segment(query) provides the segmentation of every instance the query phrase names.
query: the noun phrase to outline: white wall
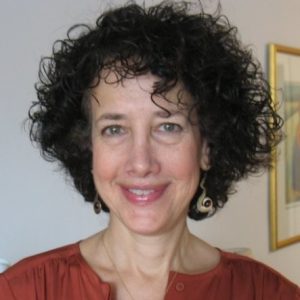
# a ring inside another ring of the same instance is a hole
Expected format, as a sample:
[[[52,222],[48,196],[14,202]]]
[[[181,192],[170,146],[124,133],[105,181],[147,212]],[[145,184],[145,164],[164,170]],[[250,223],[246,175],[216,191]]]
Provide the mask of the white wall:
[[[200,236],[205,238],[214,244],[226,247],[231,247],[246,246],[251,248],[255,257],[260,260],[272,266],[284,274],[292,280],[300,284],[300,243],[298,243],[274,252],[270,252],[269,247],[268,200],[268,177],[266,173],[263,177],[253,178],[246,182],[242,182],[238,187],[239,191],[231,200],[221,213],[210,220],[205,221],[199,226],[193,224],[191,228],[196,229]],[[237,25],[244,42],[251,45],[266,70],[267,70],[267,44],[271,42],[287,45],[300,48],[300,40],[299,36],[300,20],[299,16],[300,8],[300,2],[297,0],[290,0],[286,1],[280,0],[221,0],[223,7],[224,14],[228,15],[233,24]]]
[[[72,23],[93,20],[108,1],[86,0],[34,0],[20,1],[2,0],[0,6],[0,89],[1,93],[0,110],[0,135],[1,139],[0,156],[0,257],[14,262],[22,257],[80,239],[104,227],[108,218],[102,214],[100,218],[94,215],[91,207],[83,202],[57,169],[56,165],[45,162],[39,157],[39,153],[30,143],[22,123],[26,116],[29,105],[35,98],[33,84],[37,78],[37,69],[40,56],[50,52],[52,41],[63,36]],[[226,248],[245,246],[251,248],[254,256],[277,269],[293,281],[300,283],[300,244],[295,244],[272,253],[269,250],[268,202],[268,178],[266,174],[258,178],[252,178],[238,185],[239,192],[232,197],[222,212],[210,219],[199,223],[189,222],[194,233],[219,247]],[[300,48],[299,30],[300,26],[300,2],[296,0],[221,0],[224,12],[239,29],[244,43],[251,44],[258,57],[266,68],[266,46],[270,41]],[[214,0],[206,0],[207,3],[214,3]],[[116,3],[123,0],[115,0],[109,2]]]

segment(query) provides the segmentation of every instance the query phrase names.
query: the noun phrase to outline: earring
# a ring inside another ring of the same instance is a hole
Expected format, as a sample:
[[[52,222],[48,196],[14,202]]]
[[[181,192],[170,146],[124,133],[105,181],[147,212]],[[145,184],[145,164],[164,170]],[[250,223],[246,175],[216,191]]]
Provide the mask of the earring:
[[[211,215],[213,214],[215,210],[212,199],[210,197],[206,196],[206,189],[204,185],[205,184],[206,176],[206,174],[201,181],[200,183],[200,187],[202,190],[202,192],[197,201],[197,202],[196,206],[198,211],[201,213],[206,213],[207,215]]]
[[[97,193],[94,199],[93,206],[93,207],[96,214],[100,214],[100,213],[102,209],[102,205],[98,195]]]

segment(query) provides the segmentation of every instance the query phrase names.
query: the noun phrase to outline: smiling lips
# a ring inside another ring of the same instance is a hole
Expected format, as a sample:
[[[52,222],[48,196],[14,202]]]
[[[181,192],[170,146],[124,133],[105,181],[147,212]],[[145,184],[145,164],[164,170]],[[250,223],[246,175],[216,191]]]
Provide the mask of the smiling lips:
[[[135,204],[142,205],[146,205],[156,201],[160,198],[165,191],[168,185],[169,184],[165,184],[163,185],[152,187],[149,186],[145,187],[136,187],[138,186],[130,187],[123,187],[122,185],[122,191],[127,200]]]

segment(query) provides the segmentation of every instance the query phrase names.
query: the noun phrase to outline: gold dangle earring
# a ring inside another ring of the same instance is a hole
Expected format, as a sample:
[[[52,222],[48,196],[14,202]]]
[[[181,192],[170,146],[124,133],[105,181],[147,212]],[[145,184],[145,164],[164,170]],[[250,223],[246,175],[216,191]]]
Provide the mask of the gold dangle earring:
[[[212,199],[206,195],[206,189],[204,185],[205,184],[206,176],[205,174],[200,183],[200,187],[202,190],[202,192],[197,201],[196,208],[197,206],[197,210],[201,213],[205,213],[209,216],[213,214],[215,210]]]
[[[100,213],[102,209],[102,205],[99,197],[98,194],[96,194],[94,199],[93,206],[94,210],[96,214],[100,214]]]

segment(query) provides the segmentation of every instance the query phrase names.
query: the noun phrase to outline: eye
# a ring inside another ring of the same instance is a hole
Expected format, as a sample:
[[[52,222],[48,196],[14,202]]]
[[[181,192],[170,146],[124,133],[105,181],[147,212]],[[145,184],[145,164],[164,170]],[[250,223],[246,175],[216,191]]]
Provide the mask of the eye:
[[[111,137],[115,136],[119,136],[125,133],[125,129],[122,126],[118,125],[111,125],[106,127],[101,131],[101,135]]]
[[[169,132],[171,133],[176,132],[174,133],[182,131],[182,127],[180,125],[173,123],[164,123],[159,126],[159,131],[165,132]]]

